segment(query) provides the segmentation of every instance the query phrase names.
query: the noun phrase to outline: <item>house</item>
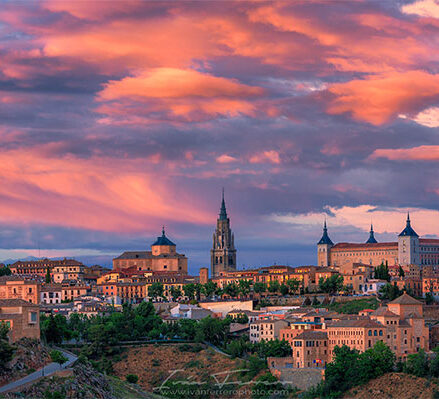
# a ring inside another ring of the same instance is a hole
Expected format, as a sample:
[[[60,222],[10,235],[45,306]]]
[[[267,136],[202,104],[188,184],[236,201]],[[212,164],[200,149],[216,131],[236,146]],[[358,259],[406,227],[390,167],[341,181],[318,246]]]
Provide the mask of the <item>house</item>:
[[[38,339],[40,338],[40,333],[39,306],[36,304],[28,302],[22,299],[0,299],[0,322],[5,323],[10,328],[9,337],[11,342],[14,342],[24,337]]]

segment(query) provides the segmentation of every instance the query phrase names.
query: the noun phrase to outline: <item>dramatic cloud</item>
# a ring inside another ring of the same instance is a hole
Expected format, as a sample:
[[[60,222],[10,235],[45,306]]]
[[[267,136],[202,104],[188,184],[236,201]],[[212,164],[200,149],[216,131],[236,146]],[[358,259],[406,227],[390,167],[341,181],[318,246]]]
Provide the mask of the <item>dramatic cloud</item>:
[[[365,79],[346,82],[332,85],[328,90],[334,97],[328,107],[328,112],[335,114],[349,113],[356,119],[378,125],[383,124],[401,113],[413,114],[430,105],[437,103],[439,99],[439,74],[435,75],[419,71],[402,72],[378,76],[370,76]]]
[[[321,233],[322,216],[325,212],[338,238],[363,240],[372,215],[376,230],[389,239],[401,228],[406,210],[412,208],[414,224],[420,234],[436,234],[439,178],[431,163],[439,161],[439,63],[437,56],[439,29],[437,1],[426,0],[409,2],[247,1],[174,2],[47,0],[17,4],[7,1],[0,7],[0,178],[0,249],[35,255],[36,247],[58,256],[64,250],[80,256],[118,253],[123,249],[147,247],[163,223],[190,259],[192,271],[208,264],[211,238],[223,186],[239,252],[238,265],[280,262],[291,264],[315,263],[315,244]]]

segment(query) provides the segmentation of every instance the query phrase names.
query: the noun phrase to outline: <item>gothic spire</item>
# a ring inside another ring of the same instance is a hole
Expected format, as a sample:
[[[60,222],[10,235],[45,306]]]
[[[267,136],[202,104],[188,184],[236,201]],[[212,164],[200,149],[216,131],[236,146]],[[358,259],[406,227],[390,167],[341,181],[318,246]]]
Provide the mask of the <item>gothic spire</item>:
[[[225,203],[224,196],[224,187],[222,190],[222,200],[220,212],[219,217],[220,220],[225,220],[227,219],[227,215]]]

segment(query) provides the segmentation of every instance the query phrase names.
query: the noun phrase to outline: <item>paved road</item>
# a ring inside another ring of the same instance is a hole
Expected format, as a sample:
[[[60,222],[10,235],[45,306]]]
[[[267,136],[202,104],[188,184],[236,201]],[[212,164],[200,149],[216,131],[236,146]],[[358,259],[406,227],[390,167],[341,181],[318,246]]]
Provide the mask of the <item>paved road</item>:
[[[60,370],[60,365],[57,363],[50,363],[44,367],[18,380],[12,382],[4,386],[0,387],[0,394],[19,387],[22,385],[35,381],[43,376],[49,376],[55,372]],[[62,368],[66,368],[73,364],[77,360],[77,356],[63,350],[59,349],[68,359],[68,361],[62,365]]]

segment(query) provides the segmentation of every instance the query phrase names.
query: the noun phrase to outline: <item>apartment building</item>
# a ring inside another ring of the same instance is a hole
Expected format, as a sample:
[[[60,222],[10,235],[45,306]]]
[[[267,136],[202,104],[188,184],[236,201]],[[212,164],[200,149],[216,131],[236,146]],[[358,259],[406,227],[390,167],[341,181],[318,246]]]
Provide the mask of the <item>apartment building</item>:
[[[21,299],[28,302],[36,304],[40,303],[40,291],[41,285],[38,281],[32,280],[27,280],[21,277],[20,276],[9,276],[4,276],[0,277],[0,299]]]

